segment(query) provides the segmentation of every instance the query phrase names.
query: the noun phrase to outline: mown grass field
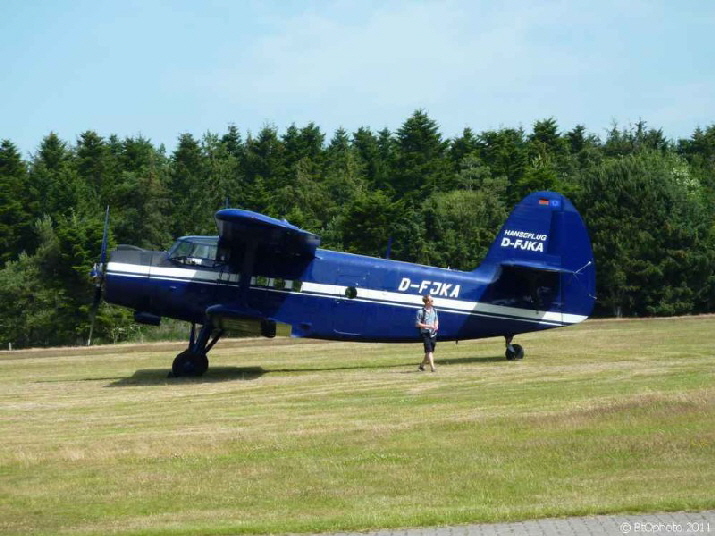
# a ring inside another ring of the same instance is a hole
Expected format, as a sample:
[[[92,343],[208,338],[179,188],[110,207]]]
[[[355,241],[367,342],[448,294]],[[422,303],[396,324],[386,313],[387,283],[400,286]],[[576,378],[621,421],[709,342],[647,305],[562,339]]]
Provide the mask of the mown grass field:
[[[436,374],[416,372],[422,345],[353,344],[283,339],[220,342],[211,354],[211,369],[203,379],[167,379],[167,371],[180,345],[165,344],[7,352],[0,353],[0,534],[219,534],[312,532],[437,525],[601,513],[715,509],[715,316],[676,319],[588,321],[580,326],[517,337],[528,353],[524,362],[505,362],[501,338],[438,345]]]

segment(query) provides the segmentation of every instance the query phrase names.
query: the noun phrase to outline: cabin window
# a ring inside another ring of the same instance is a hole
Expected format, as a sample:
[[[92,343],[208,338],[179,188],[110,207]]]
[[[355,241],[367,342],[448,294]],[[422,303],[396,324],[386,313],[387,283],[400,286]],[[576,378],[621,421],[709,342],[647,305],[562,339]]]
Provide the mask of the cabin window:
[[[350,286],[346,288],[345,292],[345,296],[350,299],[353,299],[357,297],[357,290],[354,286]]]
[[[292,283],[292,290],[295,292],[301,292],[302,288],[302,282],[297,280],[294,280]]]

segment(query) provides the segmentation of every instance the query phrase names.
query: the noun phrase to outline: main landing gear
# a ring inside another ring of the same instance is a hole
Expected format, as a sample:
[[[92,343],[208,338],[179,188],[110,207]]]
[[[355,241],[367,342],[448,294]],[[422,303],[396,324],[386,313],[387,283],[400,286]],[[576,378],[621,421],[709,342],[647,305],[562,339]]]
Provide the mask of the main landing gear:
[[[209,363],[207,355],[211,348],[217,343],[224,330],[216,329],[208,320],[202,327],[197,338],[195,338],[195,324],[192,324],[190,335],[188,348],[184,351],[179,353],[174,360],[172,366],[171,377],[201,377],[208,369]]]
[[[513,335],[505,335],[505,343],[506,347],[505,356],[507,360],[511,361],[516,360],[520,360],[524,358],[524,351],[522,346],[518,344],[512,344]]]

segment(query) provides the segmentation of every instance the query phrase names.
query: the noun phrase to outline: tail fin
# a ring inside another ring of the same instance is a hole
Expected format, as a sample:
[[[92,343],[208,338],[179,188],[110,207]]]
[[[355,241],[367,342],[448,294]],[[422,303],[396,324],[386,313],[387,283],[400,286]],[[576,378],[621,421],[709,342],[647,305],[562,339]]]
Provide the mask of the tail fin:
[[[494,269],[494,281],[484,297],[487,301],[524,308],[562,312],[565,323],[572,323],[569,319],[579,321],[585,319],[592,311],[595,299],[595,268],[589,236],[583,220],[571,202],[563,195],[553,192],[537,192],[527,196],[516,206],[499,232],[479,270],[489,266]]]

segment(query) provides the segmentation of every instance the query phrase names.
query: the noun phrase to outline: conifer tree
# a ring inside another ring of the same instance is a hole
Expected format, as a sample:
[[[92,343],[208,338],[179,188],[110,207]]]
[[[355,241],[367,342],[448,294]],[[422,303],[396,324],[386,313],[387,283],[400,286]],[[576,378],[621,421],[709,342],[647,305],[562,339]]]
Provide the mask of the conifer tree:
[[[196,139],[191,134],[185,133],[180,136],[178,144],[170,160],[168,184],[171,194],[173,210],[171,219],[172,225],[171,236],[182,236],[188,234],[194,234],[204,223],[203,219],[204,189],[204,171],[203,158],[200,146]]]
[[[396,195],[416,204],[421,199],[437,191],[445,191],[451,188],[449,166],[446,156],[447,143],[443,141],[436,122],[428,117],[424,111],[418,109],[402,126],[397,132],[396,141],[396,153],[394,187]]]
[[[28,187],[27,169],[15,145],[8,140],[3,140],[0,144],[0,266],[17,257],[19,253],[32,247],[32,235],[31,226],[32,216],[28,202],[32,200],[28,195]]]
[[[34,217],[49,215],[54,219],[74,208],[80,204],[79,196],[82,189],[80,185],[74,156],[66,142],[62,141],[56,133],[49,133],[43,140],[31,163],[30,170],[30,179],[33,191],[37,199],[37,209]]]
[[[257,137],[248,135],[245,146],[245,158],[244,169],[247,187],[245,207],[261,212],[269,210],[272,203],[272,195],[280,189],[286,174],[284,154],[286,149],[279,138],[275,127],[266,125],[259,133]]]
[[[520,193],[516,185],[523,176],[528,166],[528,152],[523,129],[502,129],[498,131],[486,131],[479,134],[479,158],[490,168],[492,176],[497,177],[501,176],[506,177],[508,184],[506,195],[508,203],[514,205],[520,198]]]
[[[372,189],[386,189],[388,182],[390,166],[393,156],[393,143],[389,131],[385,129],[381,134],[380,140],[368,127],[360,127],[353,135],[352,145],[356,149],[356,153],[361,175]]]

